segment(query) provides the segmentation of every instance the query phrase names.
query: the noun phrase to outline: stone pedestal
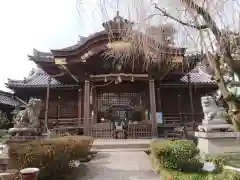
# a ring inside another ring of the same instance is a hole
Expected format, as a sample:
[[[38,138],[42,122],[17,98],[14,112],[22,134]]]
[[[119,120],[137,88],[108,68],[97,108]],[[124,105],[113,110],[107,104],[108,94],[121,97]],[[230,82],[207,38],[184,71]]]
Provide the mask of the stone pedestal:
[[[226,153],[239,153],[240,151],[240,133],[238,132],[195,132],[195,135],[198,139],[198,147],[200,150],[200,154],[203,155],[223,154]]]

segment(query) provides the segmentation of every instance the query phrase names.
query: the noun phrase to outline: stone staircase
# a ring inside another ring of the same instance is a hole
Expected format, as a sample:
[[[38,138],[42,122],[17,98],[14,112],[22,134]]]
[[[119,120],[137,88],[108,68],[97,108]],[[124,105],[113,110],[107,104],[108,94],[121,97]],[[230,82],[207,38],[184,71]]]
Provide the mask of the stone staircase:
[[[93,144],[92,149],[92,151],[130,151],[145,151],[149,150],[151,141],[154,141],[151,139],[123,139],[125,140],[119,139],[96,139]]]

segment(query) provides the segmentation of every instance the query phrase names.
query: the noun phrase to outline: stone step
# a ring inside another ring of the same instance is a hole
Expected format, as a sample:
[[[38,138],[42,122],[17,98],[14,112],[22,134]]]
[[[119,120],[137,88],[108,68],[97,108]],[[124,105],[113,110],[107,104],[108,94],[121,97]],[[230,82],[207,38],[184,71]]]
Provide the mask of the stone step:
[[[0,172],[2,170],[6,170],[7,169],[8,161],[9,158],[6,156],[0,156]]]
[[[150,145],[150,144],[152,140],[95,140],[93,144],[92,149],[98,150],[102,150],[111,149],[111,150],[116,149],[149,149]]]
[[[115,149],[117,148],[113,149],[91,149],[92,152],[134,152],[143,151],[147,151],[150,149],[148,148],[132,148],[134,149],[130,148],[125,149],[119,148]]]

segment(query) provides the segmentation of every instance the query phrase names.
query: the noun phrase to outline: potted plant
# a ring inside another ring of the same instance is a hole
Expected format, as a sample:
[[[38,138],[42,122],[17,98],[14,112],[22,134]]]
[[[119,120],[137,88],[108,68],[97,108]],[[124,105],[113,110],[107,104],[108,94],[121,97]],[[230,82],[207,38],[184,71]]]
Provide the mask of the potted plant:
[[[37,168],[26,168],[21,170],[20,171],[20,175],[22,179],[23,180],[37,180],[39,172],[39,169]]]

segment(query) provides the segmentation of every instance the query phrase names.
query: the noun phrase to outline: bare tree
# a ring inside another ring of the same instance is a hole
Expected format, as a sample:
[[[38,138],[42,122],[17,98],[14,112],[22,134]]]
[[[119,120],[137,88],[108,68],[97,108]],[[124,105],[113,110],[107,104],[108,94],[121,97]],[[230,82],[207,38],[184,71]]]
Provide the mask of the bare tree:
[[[197,15],[198,15],[203,19],[205,24],[200,25],[196,22],[197,25],[193,25],[185,24],[180,20],[176,20],[180,23],[186,26],[186,25],[200,30],[200,31],[207,28],[211,31],[215,38],[219,47],[219,50],[215,52],[215,54],[208,55],[208,59],[211,66],[214,72],[219,89],[221,91],[222,95],[228,106],[228,113],[234,125],[236,131],[240,132],[240,103],[235,94],[229,91],[229,88],[227,87],[227,83],[224,78],[224,70],[230,70],[230,76],[235,75],[239,77],[240,73],[238,64],[238,61],[234,61],[233,55],[233,51],[237,44],[234,44],[234,42],[231,42],[231,36],[225,31],[221,31],[216,22],[210,14],[207,9],[202,6],[198,4],[193,0],[180,0],[189,8],[195,11]],[[160,12],[161,10],[156,4],[156,7]],[[172,18],[171,16],[168,17]]]
[[[240,132],[240,100],[233,89],[238,87],[230,87],[229,81],[235,81],[235,77],[240,80],[240,61],[238,61],[240,56],[239,44],[239,34],[229,30],[224,30],[218,26],[218,22],[211,13],[208,6],[211,1],[212,5],[214,0],[178,0],[185,7],[184,12],[188,17],[192,17],[191,22],[177,16],[163,7],[163,1],[155,2],[151,3],[154,11],[149,10],[150,14],[143,19],[137,24],[146,24],[145,21],[152,17],[161,16],[178,24],[185,28],[191,28],[196,30],[200,36],[202,46],[208,51],[206,53],[208,62],[213,70],[215,78],[224,100],[228,106],[228,112],[236,131]],[[110,56],[114,55],[118,59],[129,59],[126,57],[134,57],[133,54],[139,53],[139,49],[143,53],[147,62],[144,64],[149,64],[149,61],[155,61],[159,59],[154,55],[152,55],[152,50],[148,48],[150,43],[144,38],[137,37],[132,30],[127,33],[123,40],[122,44],[116,44],[112,46],[110,51],[106,55]],[[148,24],[148,27],[144,27],[144,33],[154,38],[164,45],[174,45],[173,41],[175,32],[169,25],[153,26]],[[142,2],[144,1],[140,0],[131,1],[135,4],[136,12],[139,13],[138,17],[142,17],[143,11],[146,15],[147,13],[141,9],[137,9]],[[101,6],[107,6],[107,1],[101,0]],[[165,59],[165,64],[172,65],[170,59]],[[217,6],[223,4],[225,0],[219,0]],[[207,46],[206,39],[206,34],[209,42]],[[225,78],[226,73],[230,78]],[[151,47],[155,46],[151,43]],[[157,64],[162,64],[158,62]]]

